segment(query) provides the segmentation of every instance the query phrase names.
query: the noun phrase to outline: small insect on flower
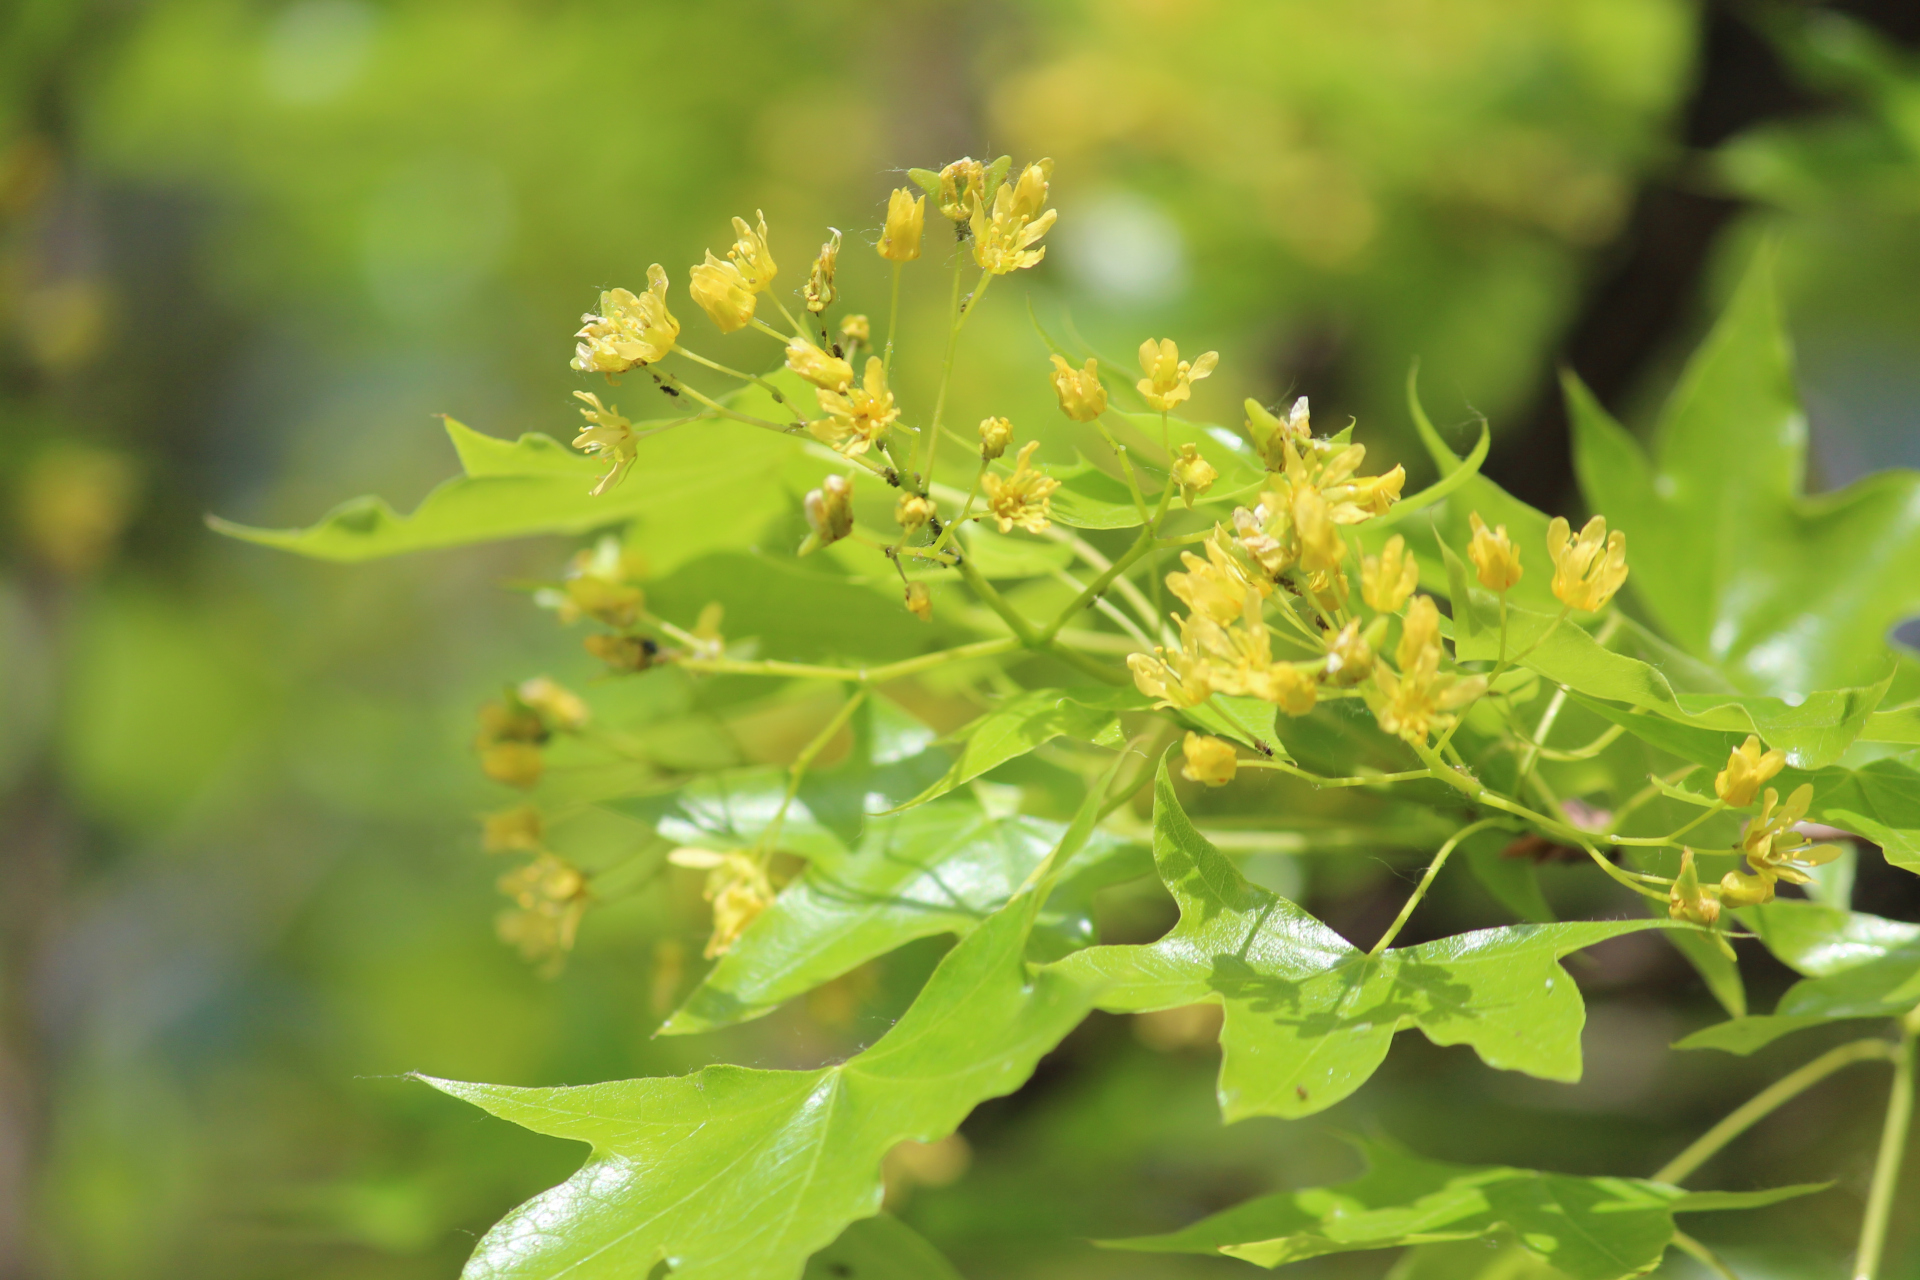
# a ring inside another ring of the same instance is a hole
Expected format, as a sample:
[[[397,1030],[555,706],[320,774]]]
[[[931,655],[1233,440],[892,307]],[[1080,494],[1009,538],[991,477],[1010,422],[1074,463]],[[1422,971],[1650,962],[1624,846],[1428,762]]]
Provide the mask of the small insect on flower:
[[[1222,787],[1233,780],[1237,771],[1237,754],[1230,744],[1218,738],[1187,732],[1183,741],[1184,762],[1181,774],[1189,780],[1202,783],[1210,787]]]
[[[805,338],[796,336],[787,344],[785,364],[787,368],[820,389],[835,392],[845,392],[855,376],[851,365],[845,360],[829,354]]]
[[[1722,802],[1733,808],[1742,808],[1751,804],[1764,784],[1779,773],[1785,764],[1785,752],[1779,748],[1762,752],[1762,744],[1757,735],[1749,735],[1743,744],[1730,752],[1727,765],[1714,779],[1715,793]]]
[[[816,393],[820,407],[829,417],[808,423],[809,432],[845,456],[856,457],[875,445],[900,415],[888,385],[882,359],[869,356],[862,385],[853,386],[844,394],[823,387]]]
[[[890,195],[886,219],[877,250],[883,259],[899,263],[915,260],[920,256],[922,235],[924,226],[926,197],[922,195],[916,198],[906,189],[895,189]]]
[[[1107,394],[1099,378],[1097,358],[1089,357],[1082,368],[1076,369],[1057,353],[1050,357],[1054,367],[1050,378],[1057,395],[1062,412],[1075,421],[1090,422],[1098,418],[1107,408]]]
[[[658,262],[648,268],[649,291],[639,296],[622,287],[602,292],[599,312],[584,314],[572,367],[581,371],[615,375],[659,360],[672,350],[681,328],[666,306],[668,278]]]
[[[1362,596],[1369,607],[1382,614],[1397,613],[1418,586],[1419,570],[1415,558],[1407,552],[1404,538],[1396,534],[1387,541],[1379,557],[1364,557],[1361,564]]]
[[[822,247],[812,267],[808,281],[803,289],[804,308],[815,316],[823,313],[836,298],[835,275],[842,234],[838,229],[830,228],[831,237]]]
[[[991,211],[980,194],[973,195],[970,223],[975,261],[985,271],[998,275],[1034,266],[1045,257],[1046,247],[1033,248],[1057,220],[1057,209],[1041,210],[1047,200],[1052,159],[1043,159],[1026,167],[1016,182],[1003,182],[994,194]]]
[[[1190,398],[1192,382],[1207,378],[1218,365],[1218,352],[1208,351],[1191,362],[1180,360],[1176,343],[1171,338],[1157,342],[1149,338],[1141,344],[1139,351],[1141,367],[1146,376],[1138,381],[1137,388],[1150,408],[1165,413]]]
[[[1523,575],[1519,550],[1511,541],[1504,525],[1490,530],[1476,511],[1468,516],[1472,534],[1468,554],[1477,571],[1478,580],[1490,590],[1504,593],[1519,582]]]
[[[1625,533],[1616,530],[1609,535],[1604,517],[1595,515],[1575,537],[1570,537],[1570,525],[1564,518],[1556,517],[1550,523],[1547,538],[1549,555],[1556,568],[1551,587],[1555,597],[1571,608],[1587,612],[1596,612],[1605,607],[1627,578],[1628,570],[1625,555]]]
[[[1059,486],[1059,481],[1034,469],[1030,460],[1040,443],[1031,440],[1019,453],[1014,474],[1005,478],[989,473],[982,480],[987,506],[1003,534],[1016,526],[1030,532],[1039,533],[1050,527],[1050,496]]]
[[[978,427],[981,444],[981,457],[984,462],[994,460],[1002,456],[1012,440],[1012,429],[1010,420],[1004,417],[990,417],[982,420]]]
[[[932,608],[930,591],[925,582],[914,582],[907,585],[904,596],[906,609],[923,622],[931,622]]]
[[[851,531],[854,519],[851,503],[852,484],[845,476],[827,475],[819,488],[809,491],[803,500],[803,511],[811,531],[797,552],[802,556],[846,537]]]
[[[590,496],[599,496],[619,482],[637,457],[638,442],[630,422],[613,407],[604,406],[595,393],[575,390],[574,395],[586,405],[581,411],[588,424],[572,441],[572,446],[592,456],[599,455],[612,465],[590,491]]]
[[[1191,509],[1196,496],[1203,494],[1211,488],[1219,473],[1200,453],[1197,444],[1188,442],[1180,445],[1178,456],[1174,459],[1170,473],[1170,481],[1177,486],[1186,508]]]

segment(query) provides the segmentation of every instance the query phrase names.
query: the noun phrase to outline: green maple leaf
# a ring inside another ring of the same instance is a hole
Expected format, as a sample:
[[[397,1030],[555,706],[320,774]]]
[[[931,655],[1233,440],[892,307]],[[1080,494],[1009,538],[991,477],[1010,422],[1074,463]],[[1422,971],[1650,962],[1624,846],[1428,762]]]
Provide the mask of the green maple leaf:
[[[1485,930],[1373,955],[1363,953],[1296,905],[1250,882],[1194,828],[1178,803],[1163,759],[1156,780],[1153,851],[1160,873],[1180,909],[1180,921],[1166,937],[1148,946],[1095,946],[1056,963],[1095,992],[1099,1007],[1116,1012],[1150,1011],[1209,1001],[1224,1006],[1219,1097],[1227,1120],[1263,1114],[1297,1117],[1319,1111],[1350,1095],[1378,1068],[1398,1030],[1416,1026],[1438,1045],[1469,1044],[1489,1066],[1564,1081],[1579,1079],[1584,1006],[1575,983],[1557,961],[1562,955],[1605,939],[1659,925],[1651,920],[1524,925]]]
[[[782,890],[661,1029],[663,1034],[693,1033],[753,1018],[913,939],[946,933],[966,934],[1002,907],[1063,836],[1062,825],[1026,816],[991,817],[975,802],[949,800],[870,820],[856,847],[839,855],[816,853],[806,873]],[[1038,918],[1036,926],[1056,955],[1092,939],[1091,894],[1101,886],[1150,872],[1141,846],[1095,831]]]
[[[844,1063],[809,1071],[771,1071],[719,1065],[684,1076],[561,1088],[520,1088],[422,1078],[442,1090],[540,1133],[591,1143],[592,1153],[575,1176],[512,1211],[483,1238],[463,1274],[470,1280],[632,1280],[665,1260],[682,1280],[797,1280],[809,1256],[827,1245],[850,1223],[877,1213],[882,1199],[881,1160],[898,1141],[934,1141],[950,1133],[978,1101],[1013,1091],[1088,1010],[1088,992],[1065,973],[1033,970],[1025,961],[1027,939],[1051,873],[1078,850],[1097,821],[1104,784],[1092,792],[1054,854],[1024,890],[948,952],[909,1011],[882,1039]]]
[[[1651,450],[1645,449],[1570,376],[1567,387],[1577,470],[1589,503],[1629,536],[1630,589],[1680,647],[1719,666],[1743,688],[1798,697],[1819,689],[1872,684],[1892,667],[1886,635],[1893,626],[1920,611],[1920,473],[1893,470],[1871,475],[1833,494],[1805,495],[1806,420],[1794,389],[1790,354],[1773,286],[1769,252],[1756,259],[1709,339],[1694,356],[1655,428]]]
[[[1106,1246],[1128,1250],[1229,1255],[1267,1268],[1327,1254],[1506,1235],[1571,1280],[1617,1280],[1649,1271],[1659,1263],[1675,1234],[1674,1213],[1760,1207],[1823,1189],[1824,1183],[1747,1193],[1692,1192],[1644,1179],[1576,1177],[1514,1168],[1465,1166],[1428,1161],[1380,1143],[1361,1143],[1370,1171],[1352,1182],[1257,1198],[1169,1234],[1100,1242]]]

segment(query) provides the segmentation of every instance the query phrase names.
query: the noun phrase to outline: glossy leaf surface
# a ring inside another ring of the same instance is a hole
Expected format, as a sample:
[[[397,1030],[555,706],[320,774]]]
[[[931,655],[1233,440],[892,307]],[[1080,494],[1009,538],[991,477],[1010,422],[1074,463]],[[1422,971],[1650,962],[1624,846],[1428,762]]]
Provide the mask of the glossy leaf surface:
[[[1572,1280],[1619,1280],[1651,1270],[1661,1259],[1675,1232],[1674,1213],[1762,1207],[1822,1189],[1818,1186],[1789,1187],[1751,1193],[1693,1192],[1642,1179],[1577,1177],[1514,1168],[1462,1166],[1429,1161],[1381,1144],[1366,1143],[1369,1172],[1349,1183],[1260,1197],[1169,1234],[1101,1242],[1110,1247],[1159,1252],[1222,1254],[1269,1268],[1327,1254],[1511,1234],[1520,1245]]]
[[[1155,861],[1182,914],[1172,932],[1151,946],[1095,946],[1055,965],[1090,987],[1101,1009],[1145,1012],[1205,1002],[1225,1007],[1219,1097],[1227,1120],[1254,1115],[1304,1116],[1325,1109],[1352,1093],[1379,1067],[1396,1032],[1416,1026],[1438,1045],[1470,1044],[1487,1064],[1555,1080],[1577,1080],[1585,1005],[1558,957],[1608,938],[1657,926],[1652,920],[1523,925],[1481,931],[1368,956],[1296,905],[1250,882],[1194,828],[1178,803],[1164,760],[1156,780],[1153,838]]]

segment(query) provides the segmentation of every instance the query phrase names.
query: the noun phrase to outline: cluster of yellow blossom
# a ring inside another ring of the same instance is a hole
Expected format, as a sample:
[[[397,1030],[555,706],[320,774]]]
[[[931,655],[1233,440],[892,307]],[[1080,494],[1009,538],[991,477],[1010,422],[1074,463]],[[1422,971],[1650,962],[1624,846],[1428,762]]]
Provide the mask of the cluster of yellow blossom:
[[[1682,872],[1669,896],[1670,916],[1710,926],[1718,920],[1723,904],[1735,906],[1757,905],[1773,900],[1777,881],[1803,885],[1812,879],[1810,871],[1837,858],[1842,850],[1835,844],[1814,844],[1800,828],[1812,803],[1813,787],[1805,782],[1792,791],[1783,804],[1776,789],[1763,786],[1785,767],[1785,753],[1778,749],[1764,751],[1757,735],[1752,735],[1730,752],[1727,765],[1714,779],[1714,791],[1723,806],[1743,809],[1760,797],[1760,813],[1746,821],[1737,847],[1748,869],[1728,871],[1713,888],[1700,887],[1691,849],[1683,851]]]
[[[496,781],[529,789],[539,782],[545,767],[542,749],[556,732],[578,733],[591,717],[585,701],[543,675],[508,689],[501,700],[485,704],[479,713],[480,728],[475,740],[483,772]]]
[[[762,864],[750,854],[740,851],[719,852],[702,848],[684,847],[671,852],[667,859],[675,865],[708,871],[704,896],[712,904],[713,930],[704,952],[705,958],[712,959],[726,952],[747,928],[773,900],[775,893]]]
[[[578,868],[545,848],[543,817],[537,808],[525,804],[489,815],[484,820],[482,843],[488,853],[532,853],[534,859],[500,877],[497,888],[516,904],[498,915],[496,926],[501,940],[518,948],[526,960],[542,963],[549,976],[556,971],[573,946],[579,922],[591,899],[587,878]]]

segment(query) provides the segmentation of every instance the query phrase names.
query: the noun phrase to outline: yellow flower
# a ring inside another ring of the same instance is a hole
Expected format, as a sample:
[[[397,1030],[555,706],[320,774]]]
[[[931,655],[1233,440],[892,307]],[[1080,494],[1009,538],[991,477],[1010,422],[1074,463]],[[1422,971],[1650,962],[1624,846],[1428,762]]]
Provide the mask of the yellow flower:
[[[851,504],[852,484],[845,476],[830,474],[824,478],[820,487],[808,492],[803,499],[803,511],[811,531],[797,553],[802,556],[846,537],[851,531],[854,519]]]
[[[1327,503],[1320,491],[1310,486],[1302,486],[1293,491],[1291,513],[1300,548],[1298,564],[1310,574],[1336,569],[1346,555],[1347,547],[1333,520]]]
[[[1074,369],[1061,355],[1055,354],[1050,357],[1055,368],[1050,377],[1057,395],[1062,412],[1075,421],[1090,422],[1099,417],[1107,408],[1107,396],[1098,376],[1098,361],[1090,356],[1082,369]]]
[[[1012,440],[1012,429],[1010,421],[1004,417],[990,417],[982,420],[979,426],[979,435],[981,443],[981,456],[983,461],[991,461],[1002,456]]]
[[[571,624],[584,615],[613,627],[626,628],[633,625],[644,606],[644,593],[635,581],[644,576],[644,556],[625,549],[616,537],[604,536],[592,550],[579,552],[568,565],[564,587],[551,601],[562,624]]]
[[[1185,735],[1183,743],[1184,764],[1181,772],[1188,780],[1203,783],[1210,787],[1221,787],[1232,781],[1237,772],[1237,754],[1230,744],[1216,737],[1204,736],[1189,731]]]
[[[1249,590],[1265,598],[1273,589],[1271,582],[1251,572],[1230,550],[1223,530],[1217,529],[1205,546],[1207,556],[1204,560],[1191,552],[1182,552],[1181,559],[1186,571],[1169,573],[1165,579],[1167,586],[1192,612],[1205,616],[1222,625],[1229,624],[1242,616]]]
[[[713,931],[704,951],[705,958],[712,959],[726,952],[773,900],[774,894],[764,869],[747,854],[736,851],[722,853],[698,848],[678,848],[668,854],[668,861],[675,865],[708,871],[704,892],[705,898],[713,904]]]
[[[490,814],[484,818],[482,845],[486,852],[538,851],[542,846],[543,822],[541,812],[532,805],[524,804],[511,809]]]
[[[819,388],[834,392],[844,392],[853,380],[853,369],[847,361],[829,354],[805,338],[796,336],[787,344],[785,367]]]
[[[1358,619],[1352,619],[1338,632],[1326,639],[1327,655],[1324,668],[1324,676],[1330,683],[1343,686],[1357,684],[1371,674],[1374,664],[1374,653],[1367,637],[1362,633]]]
[[[514,691],[520,702],[535,712],[549,729],[570,732],[578,732],[590,720],[590,709],[581,698],[545,675],[525,681]]]
[[[850,458],[863,454],[879,440],[900,415],[887,382],[883,362],[878,357],[870,357],[867,362],[863,384],[851,387],[845,395],[822,387],[816,394],[820,407],[829,417],[808,423],[808,432]]]
[[[1403,537],[1396,534],[1387,541],[1379,557],[1364,557],[1361,564],[1362,596],[1368,606],[1380,613],[1389,614],[1397,612],[1418,586],[1419,570],[1415,558],[1407,552]]]
[[[605,663],[611,672],[634,673],[650,668],[658,654],[658,647],[653,640],[639,636],[597,633],[583,637],[583,647],[589,654]]]
[[[746,278],[734,263],[716,259],[709,249],[705,262],[692,268],[689,287],[690,295],[722,333],[730,333],[746,326],[753,318],[758,298]]]
[[[1519,582],[1523,574],[1518,548],[1513,545],[1504,526],[1489,530],[1476,511],[1469,516],[1472,535],[1468,553],[1476,568],[1479,581],[1490,590],[1503,593]]]
[[[968,157],[964,157],[945,166],[939,174],[940,187],[939,206],[941,212],[952,221],[958,223],[967,221],[975,204],[985,192],[986,169],[983,164]]]
[[[575,867],[552,854],[542,852],[535,860],[501,877],[498,883],[500,891],[515,902],[517,908],[501,913],[496,922],[497,933],[503,942],[516,947],[528,962],[542,962],[544,973],[553,976],[574,944],[578,925],[591,899],[585,876]]]
[[[589,424],[572,440],[572,446],[590,455],[601,455],[611,464],[609,470],[600,477],[589,496],[599,496],[620,481],[637,456],[637,441],[631,423],[614,408],[604,406],[595,393],[575,391],[574,395],[588,406],[580,411]]]
[[[768,230],[763,212],[756,211],[757,227],[752,227],[742,218],[736,216],[733,221],[737,241],[728,252],[728,260],[737,268],[751,292],[758,294],[769,288],[778,271],[768,244]]]
[[[1002,534],[1017,526],[1032,533],[1041,533],[1050,526],[1050,496],[1059,486],[1059,482],[1033,468],[1030,460],[1040,443],[1033,441],[1024,446],[1018,455],[1015,472],[1005,479],[990,473],[983,477],[982,484],[988,509],[997,522]]]
[[[1034,266],[1045,257],[1045,247],[1032,248],[1057,220],[1057,210],[1040,211],[1047,197],[1052,160],[1044,159],[1026,167],[1016,182],[1003,182],[995,193],[991,212],[980,195],[974,195],[970,220],[975,261],[984,270],[997,275]]]
[[[1683,849],[1680,871],[1669,891],[1669,915],[1671,919],[1688,921],[1712,927],[1719,918],[1721,907],[1720,901],[1701,889],[1692,849]]]
[[[1180,445],[1179,456],[1173,461],[1169,480],[1178,487],[1187,509],[1191,509],[1195,496],[1206,492],[1218,477],[1218,472],[1200,453],[1197,444],[1189,442]]]
[[[1564,605],[1587,612],[1596,612],[1604,607],[1625,581],[1628,573],[1624,550],[1625,534],[1619,531],[1608,534],[1604,517],[1595,515],[1575,538],[1570,539],[1570,525],[1564,518],[1556,517],[1550,523],[1547,538],[1549,556],[1555,566],[1552,592]]]
[[[1298,716],[1312,711],[1318,692],[1311,675],[1289,662],[1273,662],[1269,632],[1263,621],[1261,595],[1251,590],[1245,596],[1241,617],[1228,628],[1203,615],[1194,615],[1182,621],[1182,649],[1207,663],[1207,683],[1216,692],[1257,698],[1274,703],[1289,715]]]
[[[673,347],[681,327],[665,305],[669,279],[657,262],[648,268],[649,290],[638,296],[622,287],[602,292],[599,313],[584,314],[572,367],[580,371],[616,374],[662,359]]]
[[[1206,700],[1212,691],[1205,661],[1181,649],[1169,650],[1156,646],[1153,654],[1133,653],[1126,659],[1137,688],[1159,707],[1190,707]]]
[[[868,344],[871,339],[871,329],[869,317],[864,314],[852,314],[843,317],[839,331],[841,338],[846,342],[853,345]]]
[[[1760,814],[1745,824],[1739,846],[1753,872],[1759,876],[1783,879],[1795,884],[1804,884],[1810,880],[1809,870],[1840,857],[1841,849],[1835,845],[1809,846],[1810,838],[1795,828],[1805,819],[1813,794],[1811,784],[1802,784],[1791,793],[1784,805],[1779,804],[1778,793],[1772,788],[1766,788]]]
[[[1430,596],[1416,596],[1405,615],[1401,639],[1395,654],[1399,672],[1377,662],[1374,669],[1375,692],[1368,700],[1382,729],[1415,744],[1424,744],[1432,733],[1446,730],[1457,718],[1451,713],[1480,696],[1487,686],[1485,677],[1462,678],[1439,670],[1444,653],[1440,640],[1438,611]]]
[[[817,315],[823,313],[836,297],[835,278],[837,262],[842,236],[840,231],[831,228],[831,237],[822,247],[812,267],[808,281],[802,290],[806,311]]]
[[[1285,470],[1285,454],[1282,443],[1290,443],[1297,449],[1307,447],[1312,436],[1308,398],[1302,395],[1295,402],[1284,420],[1277,417],[1251,398],[1244,401],[1247,433],[1269,471]]]
[[[1154,410],[1167,411],[1190,398],[1192,382],[1207,378],[1218,364],[1218,352],[1206,352],[1190,363],[1179,359],[1177,344],[1170,338],[1159,342],[1149,339],[1143,342],[1139,350],[1140,363],[1145,376],[1137,384],[1137,388],[1149,406]]]
[[[905,603],[908,610],[922,622],[931,622],[932,607],[929,587],[923,582],[914,582],[907,585],[905,592]]]
[[[895,262],[905,262],[917,259],[920,255],[925,213],[925,195],[914,198],[907,189],[895,189],[890,195],[885,224],[877,249],[882,258]]]
[[[1778,748],[1762,753],[1759,737],[1750,734],[1742,745],[1730,752],[1727,766],[1714,779],[1715,794],[1723,802],[1732,808],[1742,808],[1752,803],[1761,786],[1780,772],[1785,762],[1785,753]]]
[[[936,505],[928,498],[908,492],[901,494],[896,504],[895,513],[896,521],[909,533],[928,524],[936,513]]]

